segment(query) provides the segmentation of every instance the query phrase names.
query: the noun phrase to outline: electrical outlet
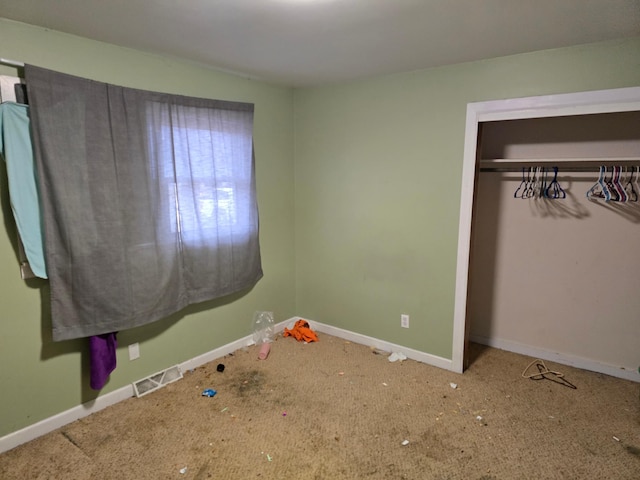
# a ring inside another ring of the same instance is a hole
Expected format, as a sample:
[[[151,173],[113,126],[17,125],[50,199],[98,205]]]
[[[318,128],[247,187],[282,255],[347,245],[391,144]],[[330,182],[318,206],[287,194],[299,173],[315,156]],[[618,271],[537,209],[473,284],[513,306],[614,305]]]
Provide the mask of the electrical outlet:
[[[405,314],[401,314],[401,327],[405,328],[409,328],[409,315]]]
[[[138,359],[140,356],[139,343],[136,343],[129,345],[129,357],[130,361],[133,360]]]

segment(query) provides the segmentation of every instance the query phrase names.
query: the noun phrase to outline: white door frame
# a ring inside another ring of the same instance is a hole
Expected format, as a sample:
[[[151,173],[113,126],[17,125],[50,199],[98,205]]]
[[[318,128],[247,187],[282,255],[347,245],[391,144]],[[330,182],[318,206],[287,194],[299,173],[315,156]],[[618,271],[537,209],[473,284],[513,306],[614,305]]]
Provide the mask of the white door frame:
[[[471,242],[471,231],[474,205],[473,204],[477,173],[477,151],[479,126],[480,122],[605,113],[632,111],[640,111],[640,87],[626,88],[501,100],[472,103],[468,103],[467,108],[459,225],[455,298],[452,355],[452,370],[461,373],[464,368],[469,269]]]

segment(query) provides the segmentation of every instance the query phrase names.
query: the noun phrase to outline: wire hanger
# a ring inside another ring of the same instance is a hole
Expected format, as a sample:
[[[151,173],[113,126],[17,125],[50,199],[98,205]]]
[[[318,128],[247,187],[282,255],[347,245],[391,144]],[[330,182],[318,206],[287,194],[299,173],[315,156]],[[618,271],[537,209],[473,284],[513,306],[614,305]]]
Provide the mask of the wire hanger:
[[[611,176],[608,178],[605,177],[606,192],[608,193],[609,198],[605,197],[605,201],[618,201],[619,197],[617,192],[613,184],[614,170],[612,166]],[[606,173],[606,166],[605,171]]]
[[[520,184],[514,193],[514,198],[519,198],[519,196],[518,194],[521,189],[526,189],[525,171],[525,167],[523,167],[522,170],[522,180]]]
[[[535,189],[537,198],[546,198],[546,169],[543,167],[536,167],[536,171],[538,175],[538,182]]]
[[[638,202],[638,191],[635,186],[633,180],[636,167],[631,166],[630,173],[627,182],[624,187],[624,190],[628,198],[628,201],[633,202]],[[638,174],[636,174],[636,184],[637,182],[637,178],[640,173],[640,166],[637,166]]]
[[[539,187],[538,198],[547,198],[546,192],[547,188],[547,178],[549,170],[548,169],[544,167],[540,167],[540,180]]]
[[[615,201],[626,203],[628,199],[626,192],[624,188],[620,182],[620,175],[622,171],[622,166],[612,166],[612,181],[613,187],[616,193],[616,197]]]
[[[597,182],[587,191],[586,196],[589,200],[605,199],[606,202],[610,199],[610,195],[607,189],[605,180],[606,170],[606,166],[599,166],[599,177]]]
[[[529,364],[522,373],[522,377],[527,379],[538,380],[546,379],[567,387],[573,389],[577,389],[577,387],[566,379],[562,372],[549,370],[542,359],[536,359]],[[538,371],[533,373],[528,372],[535,366]]]
[[[566,192],[562,188],[557,180],[558,172],[558,167],[554,166],[553,168],[554,174],[553,180],[550,182],[545,191],[545,197],[552,199],[566,199]]]
[[[524,191],[522,197],[523,199],[527,199],[533,197],[535,193],[535,189],[536,179],[536,171],[534,167],[529,168],[528,182],[527,187]]]

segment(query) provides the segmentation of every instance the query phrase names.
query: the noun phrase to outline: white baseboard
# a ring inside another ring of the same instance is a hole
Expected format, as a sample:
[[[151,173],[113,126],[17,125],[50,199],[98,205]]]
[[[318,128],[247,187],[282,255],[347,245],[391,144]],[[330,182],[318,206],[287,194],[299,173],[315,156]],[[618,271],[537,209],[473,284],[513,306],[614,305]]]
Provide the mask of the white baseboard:
[[[19,430],[6,435],[0,438],[0,453],[3,453],[31,440],[35,439],[65,425],[115,404],[128,398],[132,397],[134,393],[132,385],[128,385],[114,391],[101,395],[94,400],[77,406]]]
[[[57,429],[72,422],[87,416],[134,396],[133,386],[130,384],[111,392],[101,395],[94,400],[77,406],[19,430],[6,435],[0,438],[0,453],[5,452]],[[452,370],[452,361],[439,357],[346,330],[306,319],[314,330],[348,340],[356,343],[374,347],[384,351],[401,353],[414,360],[445,369]],[[249,335],[183,362],[179,366],[182,372],[194,369],[200,366],[218,359],[248,345],[254,344],[253,335]],[[293,317],[274,325],[274,331],[279,334],[285,327],[291,327],[303,317]]]
[[[508,340],[494,338],[475,335],[470,335],[470,341],[499,349],[508,351],[544,360],[552,361],[557,363],[574,367],[636,382],[640,382],[640,374],[635,370],[626,369],[623,367],[618,367],[593,360],[545,349],[539,347],[531,346]]]
[[[99,396],[94,400],[77,406],[19,430],[6,435],[0,438],[0,453],[5,452],[77,420],[134,396],[133,383]],[[215,360],[246,346],[254,343],[252,334],[188,360],[178,365],[183,373]],[[285,326],[298,318],[297,317],[279,323],[274,326],[276,332],[282,331]]]
[[[383,351],[403,353],[408,358],[433,366],[448,370],[453,371],[453,365],[452,360],[430,354],[392,343],[364,335],[310,320],[308,320],[310,327],[314,330],[351,341],[360,344],[370,346]]]
[[[246,346],[255,344],[252,334],[210,351],[186,361],[178,365],[182,372],[194,369],[200,366],[225,356]],[[282,331],[288,325],[295,323],[299,317],[293,317],[274,325],[274,331],[277,333]]]

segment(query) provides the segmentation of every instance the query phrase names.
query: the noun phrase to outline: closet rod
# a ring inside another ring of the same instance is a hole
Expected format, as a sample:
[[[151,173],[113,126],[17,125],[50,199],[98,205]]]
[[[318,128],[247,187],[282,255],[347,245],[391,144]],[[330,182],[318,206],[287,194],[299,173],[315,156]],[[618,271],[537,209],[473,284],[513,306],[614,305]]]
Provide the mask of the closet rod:
[[[513,173],[522,173],[522,167],[510,167],[483,167],[485,168],[480,168],[480,172],[490,172]],[[585,172],[587,173],[592,172],[597,174],[600,170],[596,167],[558,167],[559,171],[559,174],[570,172]],[[551,169],[547,169],[546,172],[549,173],[553,173]],[[639,162],[636,166],[640,166]]]
[[[16,67],[24,67],[24,63],[8,59],[2,58],[0,58],[0,64]]]
[[[529,167],[557,167],[563,171],[587,172],[598,171],[598,167],[602,165],[609,167],[614,166],[640,166],[640,157],[612,157],[607,159],[601,158],[581,158],[535,159],[499,159],[483,160],[479,161],[480,171],[516,172]]]

